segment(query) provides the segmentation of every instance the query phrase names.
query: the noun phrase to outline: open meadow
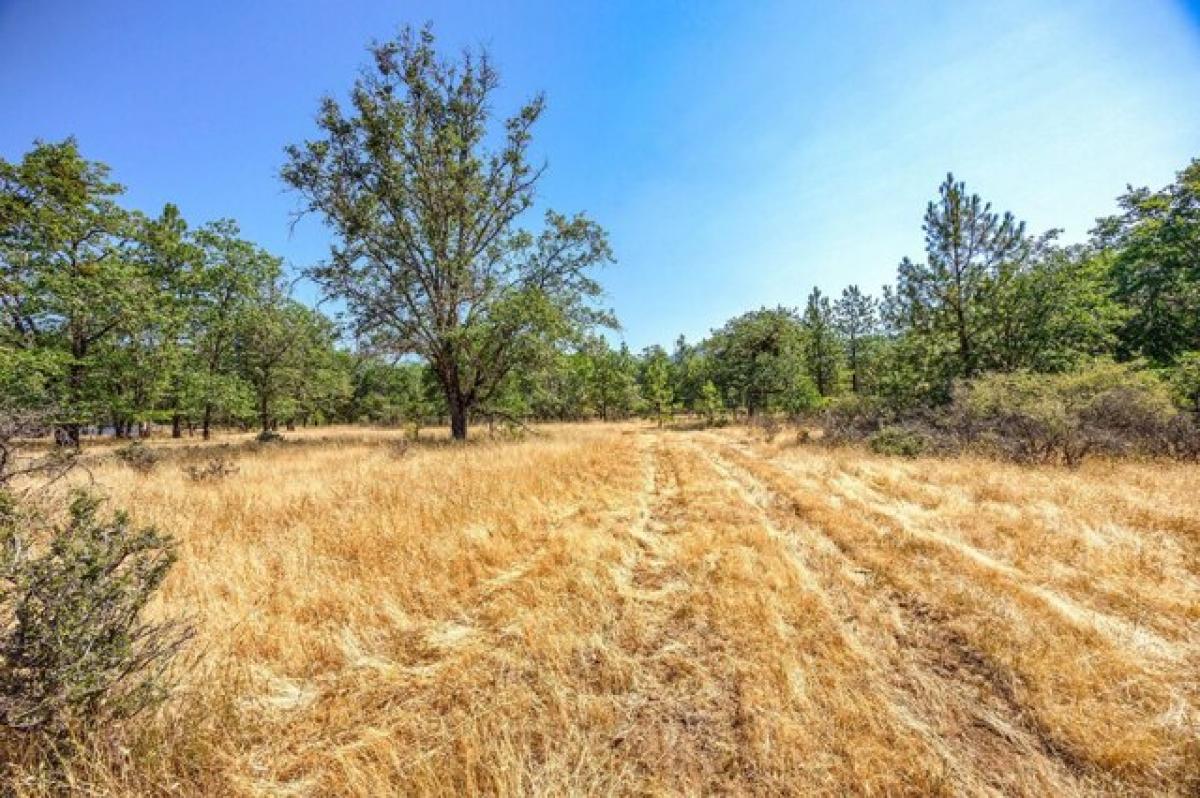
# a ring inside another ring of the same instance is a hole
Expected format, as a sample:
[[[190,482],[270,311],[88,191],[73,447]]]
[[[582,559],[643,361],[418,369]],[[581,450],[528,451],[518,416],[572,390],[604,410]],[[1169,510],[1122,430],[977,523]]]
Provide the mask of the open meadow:
[[[975,459],[900,459],[797,443],[790,432],[769,443],[747,429],[680,430],[632,423],[542,427],[526,441],[400,444],[401,434],[348,429],[290,435],[287,443],[226,449],[238,473],[194,483],[180,466],[203,453],[165,443],[163,461],[144,475],[107,456],[90,463],[91,475],[116,505],[178,537],[180,554],[153,612],[191,616],[198,632],[173,700],[74,764],[71,778],[100,794],[351,795],[777,794],[982,795],[1195,794],[1200,774],[1200,466],[1160,462],[1089,462],[1080,470],[1010,465]]]

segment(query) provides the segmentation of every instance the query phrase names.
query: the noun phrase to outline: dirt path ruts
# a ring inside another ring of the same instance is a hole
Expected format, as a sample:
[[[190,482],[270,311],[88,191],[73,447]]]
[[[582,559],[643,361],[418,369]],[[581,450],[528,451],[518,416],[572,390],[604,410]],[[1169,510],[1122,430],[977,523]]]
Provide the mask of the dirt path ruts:
[[[931,608],[886,586],[818,528],[805,522],[794,504],[736,460],[737,453],[728,443],[708,436],[695,438],[692,443],[741,497],[758,508],[766,523],[789,549],[842,620],[842,629],[869,663],[880,686],[919,734],[924,735],[949,763],[949,777],[963,793],[992,792],[1012,794],[1036,784],[1040,794],[1090,794],[1097,788],[1087,766],[1039,727],[1019,703],[999,671],[940,619]]]

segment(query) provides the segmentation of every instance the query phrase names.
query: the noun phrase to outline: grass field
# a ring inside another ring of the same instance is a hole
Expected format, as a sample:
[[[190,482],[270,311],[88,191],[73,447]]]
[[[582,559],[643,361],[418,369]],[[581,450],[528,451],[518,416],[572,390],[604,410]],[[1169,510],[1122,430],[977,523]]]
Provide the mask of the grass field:
[[[525,442],[416,446],[400,454],[385,433],[356,432],[233,454],[241,473],[213,484],[193,484],[170,458],[147,476],[106,460],[91,470],[116,504],[178,536],[182,554],[157,610],[193,616],[200,632],[174,702],[124,737],[100,746],[75,775],[100,793],[268,795],[861,794],[970,795],[1195,794],[1200,788],[1200,466],[1095,462],[1078,471],[1021,467],[976,460],[894,459],[794,444],[790,435],[768,444],[745,430],[677,431],[632,425],[553,427]]]

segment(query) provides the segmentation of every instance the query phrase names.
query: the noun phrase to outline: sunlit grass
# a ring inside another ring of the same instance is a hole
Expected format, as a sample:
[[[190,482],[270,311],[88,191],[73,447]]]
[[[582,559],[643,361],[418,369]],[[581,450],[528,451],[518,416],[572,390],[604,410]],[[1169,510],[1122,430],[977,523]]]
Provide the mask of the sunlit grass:
[[[660,432],[649,425],[552,426],[522,442],[391,446],[404,433],[348,429],[296,432],[287,444],[257,447],[226,439],[239,473],[211,484],[193,483],[171,455],[145,476],[100,456],[91,471],[116,504],[178,536],[182,555],[155,611],[193,616],[199,628],[195,665],[182,674],[178,694],[159,714],[92,748],[67,775],[77,787],[108,794],[363,795],[396,794],[1073,794],[1142,792],[1186,794],[1200,786],[1197,703],[1200,699],[1200,467],[1175,464],[1090,464],[1080,471],[1033,469],[973,460],[902,460],[756,439],[744,430]],[[37,793],[47,776],[20,782],[17,789]]]

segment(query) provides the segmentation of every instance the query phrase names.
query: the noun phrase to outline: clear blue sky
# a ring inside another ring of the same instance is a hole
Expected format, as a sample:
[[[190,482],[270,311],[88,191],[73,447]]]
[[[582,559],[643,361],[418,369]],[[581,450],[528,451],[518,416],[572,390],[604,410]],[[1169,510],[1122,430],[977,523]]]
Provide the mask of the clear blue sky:
[[[551,165],[539,192],[543,207],[588,212],[610,231],[619,263],[602,276],[631,347],[702,335],[736,313],[765,304],[799,305],[813,284],[833,292],[852,281],[874,291],[891,279],[900,256],[921,254],[921,212],[947,170],[1036,228],[1063,227],[1068,240],[1081,239],[1127,183],[1159,186],[1200,152],[1200,4],[1165,0],[1062,2],[592,2],[166,2],[0,0],[0,156],[17,159],[35,139],[77,136],[87,157],[110,163],[132,206],[154,212],[166,201],[176,202],[193,223],[233,216],[248,236],[300,267],[323,257],[328,239],[321,225],[307,222],[290,234],[287,220],[295,202],[277,180],[284,145],[311,136],[318,97],[348,89],[370,38],[387,38],[403,24],[432,20],[444,46],[487,44],[503,72],[502,113],[538,89],[549,97],[534,149]]]

